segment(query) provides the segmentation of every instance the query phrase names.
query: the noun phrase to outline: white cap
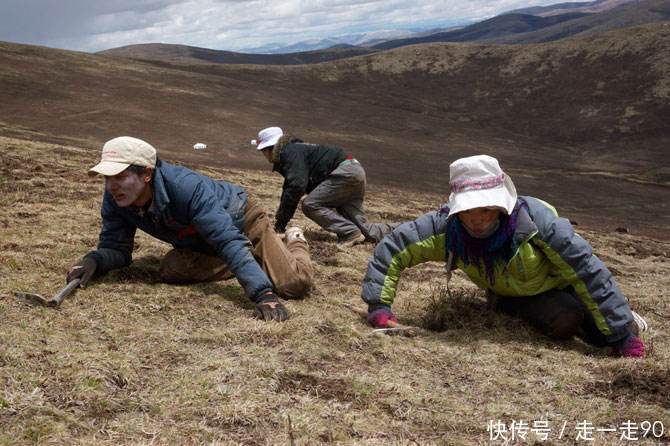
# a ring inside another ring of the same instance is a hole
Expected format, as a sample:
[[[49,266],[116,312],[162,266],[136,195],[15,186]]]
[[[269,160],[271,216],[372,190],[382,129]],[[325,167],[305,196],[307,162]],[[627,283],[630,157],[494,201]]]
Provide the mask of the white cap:
[[[274,146],[283,135],[283,130],[279,127],[269,127],[259,131],[257,140],[252,140],[251,143],[253,145],[257,145],[257,150],[262,150],[268,147]]]
[[[203,150],[207,148],[206,144],[202,143],[197,143],[192,147],[196,150]]]
[[[477,155],[456,160],[450,166],[450,180],[451,192],[448,205],[449,209],[449,216],[467,210],[482,207],[498,207],[510,215],[516,205],[517,193],[511,178],[502,171],[497,160],[489,155]]]
[[[126,136],[122,136],[110,140],[105,143],[102,150],[101,161],[89,170],[88,174],[92,176],[99,174],[106,176],[113,176],[118,174],[131,165],[136,165],[154,168],[156,163],[156,151],[154,147],[142,140],[135,138]]]

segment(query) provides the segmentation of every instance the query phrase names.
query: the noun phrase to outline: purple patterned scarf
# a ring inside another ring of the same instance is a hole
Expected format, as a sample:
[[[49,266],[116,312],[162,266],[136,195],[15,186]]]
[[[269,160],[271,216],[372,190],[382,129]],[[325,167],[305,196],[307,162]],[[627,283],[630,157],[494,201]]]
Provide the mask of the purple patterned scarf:
[[[460,219],[455,215],[451,217],[447,223],[446,236],[446,253],[454,252],[454,261],[460,259],[465,266],[476,265],[482,272],[482,266],[490,284],[493,285],[494,280],[495,265],[499,262],[506,264],[511,258],[513,254],[511,247],[512,236],[516,228],[518,214],[521,208],[527,205],[522,201],[518,201],[511,215],[501,212],[498,229],[488,237],[483,239],[472,237],[462,225]],[[448,212],[448,209],[444,209],[440,212]]]

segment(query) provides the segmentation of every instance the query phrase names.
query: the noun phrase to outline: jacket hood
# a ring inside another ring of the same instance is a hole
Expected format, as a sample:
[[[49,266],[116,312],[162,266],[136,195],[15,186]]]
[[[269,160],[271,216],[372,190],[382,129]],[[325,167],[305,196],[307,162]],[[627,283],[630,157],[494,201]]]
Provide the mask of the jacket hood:
[[[163,171],[162,170],[163,164],[161,160],[157,160],[155,168],[153,172],[152,185],[153,193],[151,207],[153,213],[157,215],[163,212],[166,207],[170,203],[170,199],[166,189]]]
[[[281,153],[287,145],[295,142],[299,143],[303,141],[290,135],[283,135],[278,141],[275,145],[272,152],[272,163],[279,163]]]
[[[515,252],[522,243],[535,235],[538,231],[537,226],[532,219],[529,213],[527,206],[522,206],[517,217],[517,224],[512,240],[512,250]],[[526,201],[519,197],[517,203],[521,201],[526,204]]]

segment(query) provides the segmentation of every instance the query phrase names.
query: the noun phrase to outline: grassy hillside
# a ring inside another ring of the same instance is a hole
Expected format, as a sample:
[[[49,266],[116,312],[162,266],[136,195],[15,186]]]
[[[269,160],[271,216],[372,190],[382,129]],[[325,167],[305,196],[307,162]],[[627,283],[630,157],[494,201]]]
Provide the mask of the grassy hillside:
[[[348,303],[360,306],[360,284],[372,247],[367,245],[340,252],[332,239],[299,215],[297,221],[305,227],[316,269],[316,286],[309,299],[287,303],[293,317],[285,323],[265,323],[251,319],[252,307],[235,281],[177,287],[158,283],[158,263],[169,246],[139,234],[134,265],[114,272],[68,298],[58,310],[28,306],[12,297],[15,290],[51,294],[62,285],[68,265],[96,244],[102,184],[84,173],[99,155],[87,145],[34,142],[19,128],[4,128],[22,139],[0,137],[0,370],[0,444],[284,444],[454,444],[458,445],[489,444],[488,422],[549,421],[551,444],[576,443],[577,424],[586,420],[598,428],[618,428],[625,422],[662,422],[666,428],[662,440],[640,439],[634,444],[647,445],[670,442],[670,338],[668,334],[670,274],[670,243],[631,235],[581,231],[592,242],[596,253],[609,264],[634,309],[646,316],[654,329],[646,337],[650,356],[638,361],[614,359],[577,341],[554,344],[517,321],[487,312],[483,296],[458,273],[451,283],[453,297],[446,298],[443,264],[428,264],[405,272],[395,307],[402,323],[425,327],[416,338],[375,336],[366,324],[342,305]],[[436,207],[443,194],[412,194],[396,189],[371,186],[368,197],[370,219],[404,220]],[[207,166],[190,164],[207,174],[245,185],[267,209],[275,209],[280,193],[280,180],[264,172]],[[596,444],[617,444],[620,433],[599,432]],[[565,423],[563,441],[557,438]]]

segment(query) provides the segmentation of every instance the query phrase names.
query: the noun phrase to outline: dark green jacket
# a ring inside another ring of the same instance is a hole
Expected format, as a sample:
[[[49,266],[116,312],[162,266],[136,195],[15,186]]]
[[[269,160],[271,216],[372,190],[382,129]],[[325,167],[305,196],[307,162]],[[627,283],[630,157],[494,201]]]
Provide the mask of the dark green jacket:
[[[279,172],[285,179],[280,204],[276,214],[276,229],[283,232],[294,214],[298,204],[303,195],[310,193],[336,169],[340,163],[346,159],[346,152],[341,148],[315,144],[310,144],[289,136],[283,136],[277,143],[273,149],[273,170]]]

